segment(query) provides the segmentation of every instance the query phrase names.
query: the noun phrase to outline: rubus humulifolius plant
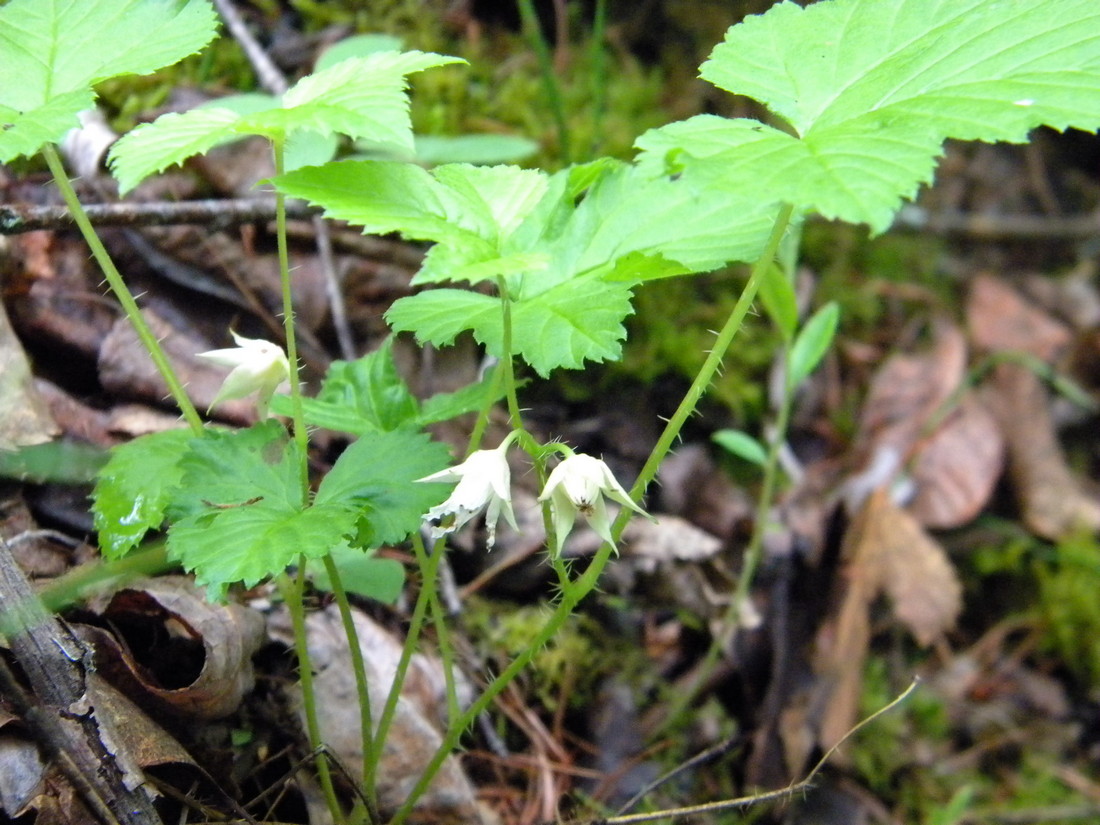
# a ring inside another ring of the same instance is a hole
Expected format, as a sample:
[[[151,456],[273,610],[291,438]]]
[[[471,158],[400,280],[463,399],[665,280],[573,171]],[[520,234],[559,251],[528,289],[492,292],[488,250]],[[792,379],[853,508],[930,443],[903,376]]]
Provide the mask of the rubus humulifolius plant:
[[[804,8],[786,1],[731,28],[701,69],[703,78],[729,93],[752,97],[767,108],[771,122],[700,115],[641,134],[634,163],[603,158],[556,171],[450,163],[430,169],[400,161],[345,160],[287,171],[283,160],[287,141],[297,133],[336,134],[408,154],[413,146],[405,79],[461,60],[418,52],[384,52],[343,61],[299,80],[286,94],[247,114],[216,106],[165,116],[126,135],[112,150],[110,163],[124,193],[152,174],[228,140],[260,134],[272,141],[287,351],[270,342],[240,344],[246,353],[216,356],[235,369],[218,400],[256,392],[260,422],[237,432],[205,426],[82,211],[53,146],[94,100],[92,84],[120,74],[149,72],[199,50],[214,34],[214,15],[206,0],[11,0],[0,12],[0,163],[41,150],[99,263],[161,372],[190,429],[149,435],[116,449],[94,489],[94,513],[103,555],[115,560],[139,547],[150,531],[166,528],[169,555],[219,598],[235,583],[250,585],[275,577],[302,635],[302,576],[320,567],[347,611],[338,560],[368,557],[384,544],[411,542],[423,580],[394,689],[385,707],[371,710],[363,683],[364,792],[374,819],[373,779],[401,681],[431,603],[446,536],[484,512],[491,542],[500,517],[515,526],[506,451],[525,450],[544,484],[540,498],[560,594],[541,634],[455,718],[393,822],[404,820],[462,734],[592,590],[656,472],[708,385],[757,297],[784,340],[785,393],[767,444],[741,434],[726,441],[765,469],[756,528],[729,618],[735,626],[755,566],[792,398],[829,349],[839,320],[832,304],[801,320],[792,287],[792,255],[777,264],[779,246],[795,244],[801,219],[812,213],[885,231],[902,202],[930,182],[945,139],[1023,142],[1034,127],[1095,129],[1100,123],[1100,6],[1091,0],[826,0]],[[749,277],[699,372],[628,492],[596,457],[576,455],[564,444],[539,444],[523,425],[516,372],[529,369],[539,376],[619,358],[633,294],[651,280],[707,272],[734,261],[753,263]],[[386,315],[392,329],[438,347],[469,331],[497,364],[482,382],[454,393],[419,401],[399,378],[389,343],[359,360],[335,362],[314,399],[301,396],[284,222],[286,197],[301,198],[370,233],[392,233],[433,244],[412,283],[425,289],[395,302]],[[456,462],[425,434],[424,426],[475,410],[480,414],[467,455]],[[588,518],[604,543],[584,571],[575,575],[560,552],[577,515]],[[351,442],[322,479],[308,475],[309,426],[343,432]],[[504,398],[513,430],[496,448],[481,444],[489,409]],[[298,643],[310,736],[320,745],[310,703],[308,650]],[[322,756],[316,766],[336,821],[345,818]],[[392,562],[376,559],[378,578],[392,581]],[[419,528],[426,523],[437,546],[424,548]],[[606,511],[605,496],[621,505],[614,521]],[[374,596],[369,569],[357,589]],[[284,378],[290,395],[271,395]]]

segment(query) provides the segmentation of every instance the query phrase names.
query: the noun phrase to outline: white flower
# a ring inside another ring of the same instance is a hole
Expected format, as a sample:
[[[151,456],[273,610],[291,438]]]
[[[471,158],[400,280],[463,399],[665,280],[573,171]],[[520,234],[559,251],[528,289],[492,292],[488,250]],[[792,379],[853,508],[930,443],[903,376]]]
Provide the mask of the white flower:
[[[514,529],[518,529],[512,507],[510,487],[510,469],[505,455],[511,439],[506,440],[495,449],[475,451],[461,464],[419,479],[420,482],[459,481],[449,498],[441,504],[430,509],[423,519],[431,525],[432,538],[437,539],[462,527],[483,509],[486,509],[487,548],[491,550],[494,543],[497,523],[501,514]]]
[[[550,474],[538,501],[550,500],[557,545],[554,551],[560,554],[566,538],[573,526],[577,513],[583,515],[596,533],[607,543],[614,545],[604,497],[608,497],[644,516],[650,516],[631,499],[626,490],[620,485],[604,462],[589,455],[574,454],[561,461]]]
[[[263,340],[246,338],[230,331],[238,347],[198,353],[198,356],[220,366],[232,368],[211,404],[210,409],[223,401],[242,398],[257,392],[257,411],[260,418],[265,418],[270,400],[276,389],[289,377],[289,362],[283,350],[276,344]]]

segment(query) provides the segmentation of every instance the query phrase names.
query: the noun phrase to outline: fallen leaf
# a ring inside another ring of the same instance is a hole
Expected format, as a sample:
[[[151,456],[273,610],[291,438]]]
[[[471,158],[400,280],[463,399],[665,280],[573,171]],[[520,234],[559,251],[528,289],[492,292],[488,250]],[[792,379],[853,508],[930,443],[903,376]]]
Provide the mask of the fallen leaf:
[[[1029,529],[1041,537],[1056,540],[1083,529],[1093,531],[1100,530],[1100,502],[1084,493],[1068,466],[1057,437],[1050,413],[1047,392],[1036,376],[1024,367],[1012,364],[1001,364],[982,388],[985,405],[995,416],[1006,439],[1009,474],[1020,505],[1022,520]]]
[[[155,640],[141,648],[124,643],[102,630],[96,640],[98,666],[114,683],[140,704],[172,713],[203,719],[222,718],[234,712],[255,684],[251,658],[264,638],[264,618],[256,611],[236,603],[210,604],[191,580],[182,576],[164,576],[115,592],[100,608],[103,617],[121,631],[134,626],[145,640],[151,637]]]
[[[871,637],[869,608],[882,592],[890,596],[894,614],[920,644],[928,645],[954,624],[961,610],[962,587],[944,551],[906,511],[893,502],[884,486],[867,497],[845,534],[842,551],[844,591],[835,618],[824,624],[817,638],[815,668],[821,680],[814,706],[820,710],[819,743],[825,749],[839,741],[855,724],[862,685],[862,667]]]
[[[410,674],[397,704],[396,712],[384,746],[377,777],[380,809],[388,817],[404,802],[442,741],[439,715],[446,707],[444,682],[440,666],[422,654],[416,654],[410,667]],[[307,633],[311,662],[315,672],[314,687],[322,739],[353,776],[362,774],[363,758],[358,698],[346,635],[337,609],[333,606],[307,617]],[[410,822],[442,822],[493,823],[494,816],[479,803],[456,755],[448,755],[426,793],[418,800]],[[398,640],[359,611],[352,614],[364,659],[373,721],[376,726],[392,682],[401,647]],[[276,636],[285,636],[280,627],[290,621],[273,617]],[[469,699],[469,688],[460,686],[458,691]]]
[[[987,352],[1015,351],[1028,353],[1050,363],[1071,344],[1072,334],[1068,328],[1035,306],[1034,302],[1026,302],[1020,294],[1002,281],[990,275],[980,275],[972,281],[966,313],[970,337],[976,347]]]
[[[50,415],[46,405],[35,389],[28,361],[21,345],[12,328],[4,307],[0,304],[0,450],[15,450],[21,447],[44,443],[61,432]]]
[[[932,346],[924,353],[892,355],[873,377],[864,405],[859,427],[859,452],[872,455],[888,445],[900,456],[906,458],[926,434],[925,429],[932,417],[938,414],[962,382],[966,370],[967,351],[965,339],[959,329],[945,321],[939,321],[933,327]]]
[[[936,529],[951,529],[971,521],[988,501],[1003,470],[1005,451],[1004,439],[993,415],[971,394],[964,398],[943,423],[918,449],[909,470],[916,488],[915,497],[909,502],[908,511],[924,526]]]

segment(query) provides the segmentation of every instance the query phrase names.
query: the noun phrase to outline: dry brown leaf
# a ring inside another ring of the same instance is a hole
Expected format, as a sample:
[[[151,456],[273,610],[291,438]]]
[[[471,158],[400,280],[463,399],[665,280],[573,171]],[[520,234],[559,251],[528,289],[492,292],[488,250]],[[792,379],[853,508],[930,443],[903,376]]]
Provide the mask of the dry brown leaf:
[[[820,710],[819,742],[826,749],[841,739],[855,723],[861,689],[862,666],[870,639],[870,606],[881,592],[889,594],[895,615],[924,646],[953,626],[961,609],[962,588],[945,553],[912,516],[895,504],[884,486],[870,495],[852,521],[843,543],[845,589],[836,618],[825,624],[818,636],[815,667],[822,680],[815,704]]]
[[[201,591],[188,577],[167,575],[117,591],[102,608],[102,615],[118,628],[137,626],[145,635],[153,625],[163,632],[157,646],[140,651],[121,644],[110,635],[101,631],[96,640],[97,654],[105,659],[100,665],[114,684],[143,705],[202,719],[217,719],[233,713],[255,683],[251,658],[264,639],[264,620],[260,613],[236,603],[213,605],[204,599]]]
[[[59,433],[59,429],[50,415],[47,407],[34,387],[29,364],[22,347],[12,328],[4,307],[0,304],[0,450],[11,450],[46,442]]]
[[[814,668],[819,680],[810,704],[818,719],[818,741],[823,748],[829,748],[840,740],[850,729],[856,717],[861,689],[862,666],[870,640],[870,606],[882,587],[882,571],[880,553],[881,543],[876,539],[872,514],[875,501],[886,496],[885,492],[879,491],[870,496],[853,519],[844,538],[842,552],[845,565],[841,574],[844,589],[836,616],[822,624],[815,643]],[[795,760],[797,755],[790,753],[790,743],[785,743],[788,760]],[[798,762],[804,763],[807,754],[802,754]]]
[[[1001,280],[989,275],[980,275],[972,281],[967,310],[967,319],[971,340],[976,347],[987,352],[1016,351],[1028,353],[1050,363],[1071,344],[1071,330],[1038,308]]]
[[[1002,364],[996,368],[991,379],[983,388],[985,405],[995,416],[1006,439],[1009,473],[1020,504],[1022,520],[1031,531],[1045,538],[1056,540],[1081,529],[1100,530],[1100,502],[1084,493],[1070,470],[1058,441],[1050,413],[1047,392],[1034,374],[1020,365]]]
[[[960,330],[945,321],[934,326],[932,347],[928,351],[916,354],[897,354],[888,359],[874,376],[865,401],[860,423],[860,441],[867,453],[875,453],[885,447],[892,447],[900,457],[907,457],[922,436],[930,418],[937,413],[962,381],[966,366],[967,351],[965,340]]]
[[[943,548],[928,535],[912,515],[894,504],[885,496],[876,505],[877,533],[884,542],[881,552],[883,586],[892,603],[893,613],[907,628],[919,644],[927,646],[955,624],[962,607],[962,587]]]
[[[418,653],[411,668],[409,681],[398,702],[395,716],[384,748],[378,773],[379,806],[385,814],[392,814],[408,796],[443,739],[435,721],[445,705],[441,671],[426,657]],[[314,685],[322,738],[353,776],[361,774],[363,761],[358,697],[344,630],[337,610],[332,607],[307,617],[307,632],[311,661],[316,673]],[[492,823],[492,813],[479,804],[456,756],[448,756],[426,793],[419,799],[411,822],[440,822]],[[354,612],[354,620],[365,662],[373,719],[376,725],[392,682],[400,646],[392,636],[360,612]]]
[[[936,529],[949,529],[963,525],[975,517],[988,500],[1004,467],[1004,439],[995,419],[974,396],[967,396],[930,438],[922,444],[914,457],[911,471],[917,493],[907,509],[924,526]]]

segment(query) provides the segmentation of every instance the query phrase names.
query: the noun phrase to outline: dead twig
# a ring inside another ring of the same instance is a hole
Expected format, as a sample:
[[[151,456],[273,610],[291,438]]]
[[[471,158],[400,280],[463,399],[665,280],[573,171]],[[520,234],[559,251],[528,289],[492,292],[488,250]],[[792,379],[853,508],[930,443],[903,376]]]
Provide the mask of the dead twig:
[[[216,199],[177,202],[88,204],[84,207],[93,226],[111,226],[130,227],[200,224],[218,230],[242,224],[273,221],[275,217],[275,202],[273,198]],[[26,204],[0,204],[0,235],[15,235],[33,231],[67,229],[76,225],[66,206],[41,206]],[[287,203],[288,218],[302,220],[318,215],[320,210],[297,201]]]
[[[15,560],[7,542],[0,539],[0,630],[32,689],[25,690],[5,661],[0,658],[0,692],[9,699],[30,727],[45,753],[55,762],[91,810],[106,825],[160,825],[161,820],[145,788],[135,760],[120,751],[116,740],[111,747],[103,741],[115,720],[105,719],[89,698],[88,680],[93,672],[92,651],[71,632],[68,627],[47,613]]]

